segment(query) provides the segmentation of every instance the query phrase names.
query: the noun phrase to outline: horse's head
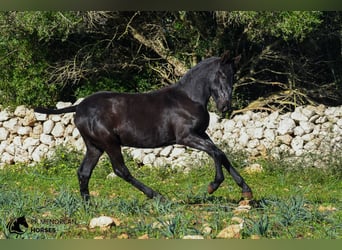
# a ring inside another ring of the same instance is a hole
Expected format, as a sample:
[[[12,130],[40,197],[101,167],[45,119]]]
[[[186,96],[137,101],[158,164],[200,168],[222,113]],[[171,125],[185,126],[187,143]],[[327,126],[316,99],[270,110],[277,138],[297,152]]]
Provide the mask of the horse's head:
[[[231,58],[229,51],[226,51],[219,60],[218,64],[218,68],[215,75],[212,79],[210,89],[212,97],[213,97],[219,111],[225,113],[230,109],[232,96],[233,82],[234,71],[235,67],[238,63],[241,57],[240,55],[236,57]]]

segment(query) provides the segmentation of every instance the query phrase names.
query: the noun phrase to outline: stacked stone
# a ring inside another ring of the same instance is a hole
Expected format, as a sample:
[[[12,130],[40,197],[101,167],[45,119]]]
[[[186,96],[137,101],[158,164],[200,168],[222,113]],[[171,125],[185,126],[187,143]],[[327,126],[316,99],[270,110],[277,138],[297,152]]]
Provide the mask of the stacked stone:
[[[221,119],[214,113],[210,113],[210,122],[207,132],[216,144],[226,144],[233,150],[242,150],[253,156],[269,154],[276,156],[285,151],[296,156],[300,156],[306,153],[311,153],[323,155],[333,151],[340,151],[342,147],[342,107],[328,107],[321,105],[316,107],[312,106],[297,107],[294,112],[283,114],[276,112],[269,114],[265,112],[254,113],[249,111],[243,114],[235,116],[231,119]],[[63,144],[71,146],[79,150],[85,150],[83,140],[73,122],[73,113],[57,115],[48,115],[35,113],[24,106],[18,106],[13,113],[6,109],[0,112],[0,166],[17,162],[29,163],[40,160],[52,153],[55,146]],[[135,161],[141,164],[155,166],[193,166],[207,158],[207,154],[179,145],[174,145],[162,148],[150,149],[144,149],[124,148],[126,152],[132,156]],[[61,108],[73,105],[69,103],[59,102],[56,107]]]
[[[24,106],[18,106],[13,113],[7,109],[0,112],[0,164],[12,164],[18,162],[29,163],[33,161],[40,161],[42,158],[52,154],[54,147],[61,144],[70,144],[80,150],[84,148],[83,141],[73,123],[73,115],[72,113],[60,115],[50,115],[34,113],[32,109],[29,109]],[[56,108],[61,108],[72,104],[59,102]]]
[[[315,107],[311,106],[303,107],[297,107],[294,112],[281,115],[277,112],[273,112],[272,114],[247,112],[245,114],[236,116],[231,120],[227,120],[223,122],[222,140],[226,142],[231,148],[246,150],[250,154],[255,156],[261,152],[267,150],[274,154],[285,152],[299,156],[305,153],[326,153],[333,151],[341,150],[342,144],[342,107],[331,107],[327,108],[322,105]]]

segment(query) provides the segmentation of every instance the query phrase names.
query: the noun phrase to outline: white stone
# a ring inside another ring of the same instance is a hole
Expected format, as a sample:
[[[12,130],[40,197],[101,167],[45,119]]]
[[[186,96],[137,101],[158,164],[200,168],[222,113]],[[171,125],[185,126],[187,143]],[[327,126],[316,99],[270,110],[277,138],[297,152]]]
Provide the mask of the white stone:
[[[83,137],[79,137],[75,142],[74,145],[76,149],[80,151],[85,149],[85,144],[83,139],[81,138]]]
[[[336,123],[341,129],[342,127],[342,119],[338,119]]]
[[[52,131],[51,130],[51,134],[55,137],[62,137],[64,134],[64,129],[65,129],[63,124],[61,122],[57,122],[59,123],[56,123]]]
[[[186,149],[185,151],[185,148],[174,148],[171,153],[170,156],[172,158],[176,158],[185,153]]]
[[[296,126],[296,125],[293,119],[289,118],[285,118],[283,119],[279,122],[279,126],[277,130],[280,135],[284,135],[288,133],[292,132],[292,131]]]
[[[297,107],[293,113],[291,113],[291,117],[293,120],[300,121],[307,121],[308,119],[309,118],[305,116],[302,112],[302,107]]]
[[[186,235],[181,239],[189,239],[194,240],[195,239],[196,240],[203,239],[205,238],[201,235]]]
[[[34,111],[28,110],[26,113],[26,114],[23,120],[23,126],[32,126],[34,125],[36,121],[35,116],[33,112]]]
[[[270,141],[274,141],[275,137],[275,134],[273,129],[268,129],[270,128],[266,129],[265,128],[264,134],[264,138]]]
[[[54,127],[54,122],[52,120],[48,120],[44,122],[43,125],[43,133],[46,134],[50,134]]]
[[[74,126],[70,124],[68,125],[67,126],[64,131],[64,137],[68,138],[70,134],[71,135],[72,135],[74,128]]]
[[[342,129],[336,124],[335,123],[332,127],[332,133],[333,133],[337,135],[341,135],[342,133]]]
[[[16,152],[14,156],[14,162],[19,162],[23,163],[24,162],[28,162],[29,160],[28,152],[25,150],[21,148],[18,148],[17,147]]]
[[[8,145],[5,149],[6,152],[14,156],[15,154],[15,150],[16,148],[14,144],[12,143]]]
[[[22,146],[22,141],[20,136],[16,136],[15,138],[14,136],[12,143],[15,147],[16,148],[18,148]]]
[[[152,148],[144,148],[143,150],[145,154],[148,154],[153,153],[154,149]]]
[[[54,142],[53,136],[45,134],[41,134],[40,137],[40,139],[39,140],[44,144],[51,146],[55,143]]]
[[[1,141],[0,144],[0,157],[4,151],[5,152],[6,147],[8,146],[7,141]]]
[[[217,130],[213,133],[212,134],[212,138],[213,140],[217,140],[217,141],[222,139],[223,135],[221,131],[222,130]]]
[[[252,164],[248,166],[244,169],[244,171],[251,174],[254,173],[259,173],[263,172],[263,167],[259,164],[257,163],[253,163],[255,164]]]
[[[262,139],[263,137],[263,135],[264,131],[262,127],[258,127],[254,128],[249,128],[247,129],[247,133],[251,139]]]
[[[332,127],[332,124],[330,122],[326,122],[322,124],[321,127],[321,132],[324,131],[330,131]]]
[[[302,136],[305,132],[303,128],[300,126],[298,126],[294,128],[294,135],[298,136]]]
[[[239,224],[230,225],[226,228],[220,231],[216,237],[217,238],[229,239],[236,238],[240,238],[240,232],[243,228],[243,223]]]
[[[317,124],[322,124],[326,122],[327,120],[328,122],[328,118],[326,116],[322,116],[318,118],[315,120],[316,125]]]
[[[253,120],[255,121],[251,121],[251,123],[252,127],[256,128],[260,128],[263,127],[264,123],[259,120]]]
[[[48,118],[54,122],[60,122],[62,118],[61,115],[50,115],[50,118]]]
[[[329,117],[338,117],[342,116],[342,112],[340,108],[338,107],[328,107],[325,111],[325,115]]]
[[[49,147],[47,145],[43,144],[40,145],[33,151],[32,156],[33,161],[39,162],[43,157],[45,157],[49,150]]]
[[[27,109],[24,105],[19,105],[21,106],[17,106],[14,112],[14,115],[21,118],[25,117]]]
[[[241,136],[238,138],[238,142],[242,147],[246,147],[250,138],[249,137],[247,133],[243,132],[239,135]]]
[[[292,141],[292,137],[290,135],[286,134],[286,135],[277,136],[277,140],[278,140],[282,143],[286,145],[290,145],[291,141]]]
[[[228,133],[233,131],[235,127],[236,124],[234,120],[225,120],[223,124],[224,133]]]
[[[259,140],[255,139],[253,139],[249,141],[247,145],[247,147],[253,149],[251,148],[256,148],[259,144]]]
[[[304,146],[303,148],[308,151],[311,152],[312,152],[312,151],[317,149],[320,142],[318,141],[308,141]]]
[[[220,129],[219,117],[216,113],[210,112],[209,111],[209,116],[210,118],[209,123],[208,130],[212,132],[213,131],[218,130],[216,129]]]
[[[304,149],[298,149],[298,150],[294,152],[295,156],[299,156],[303,155],[304,151]]]
[[[319,117],[320,119],[320,116],[316,114],[317,115],[313,115],[309,120],[309,122],[316,123],[316,121]]]
[[[300,124],[300,126],[304,131],[306,133],[311,133],[313,130],[315,126],[313,123],[306,121],[300,121],[299,126]]]
[[[296,137],[292,139],[291,144],[292,149],[296,152],[302,150],[304,145],[304,141],[301,137],[297,136]]]
[[[245,112],[247,113],[237,116],[236,116],[238,120],[242,122],[243,125],[246,125],[248,122],[249,121],[251,120],[252,112],[250,111]]]
[[[94,228],[98,227],[103,228],[110,227],[114,225],[115,225],[114,219],[110,217],[106,216],[102,216],[95,218],[91,219],[89,226],[89,228],[93,229]]]
[[[155,154],[156,156],[160,156],[159,155],[163,148],[156,148],[153,150],[153,154]]]
[[[37,121],[46,121],[48,117],[48,115],[46,114],[38,113],[34,113],[35,117]]]
[[[113,172],[112,172],[108,175],[107,175],[106,179],[113,179],[117,177],[117,175]]]
[[[170,164],[170,161],[166,160],[168,159],[164,157],[158,157],[154,160],[153,165],[153,166],[158,167],[165,167],[166,165]]]
[[[301,112],[309,119],[311,119],[312,116],[315,115],[316,112],[315,111],[316,108],[313,106],[309,105],[307,106],[302,108]]]
[[[39,139],[36,139],[30,137],[26,138],[23,142],[23,149],[27,150],[29,148],[33,146],[38,146],[39,144]]]
[[[30,135],[31,131],[32,133],[32,128],[30,127],[19,127],[17,131],[18,134],[21,135]]]
[[[161,156],[168,157],[172,151],[173,147],[174,146],[165,146],[167,147],[163,148],[159,154]]]
[[[18,118],[11,118],[10,120],[3,122],[3,127],[7,129],[11,132],[14,133],[16,133],[18,128]]]
[[[294,152],[289,146],[285,144],[281,144],[278,148],[280,152],[285,152],[290,153]]]
[[[0,141],[3,141],[7,139],[9,135],[9,131],[6,129],[2,127],[0,127]]]
[[[14,162],[14,156],[6,152],[4,152],[1,156],[1,162],[8,164],[13,164]]]
[[[7,121],[10,117],[10,115],[7,110],[4,110],[0,112],[0,122]]]
[[[72,113],[66,113],[68,114],[64,114],[61,119],[61,122],[65,125],[67,125],[71,123],[74,117],[74,114]]]
[[[133,158],[133,159],[138,161],[141,162],[143,161],[145,154],[143,149],[133,149],[131,153],[131,155]]]
[[[272,113],[269,116],[264,119],[264,125],[266,128],[273,129],[277,128],[278,124],[279,112],[277,111]]]
[[[276,121],[278,119],[279,115],[279,111],[274,111],[276,112],[272,112],[268,117],[268,120],[271,121]]]
[[[73,103],[74,106],[79,104],[86,98],[82,98],[78,99],[75,103]]]
[[[74,138],[78,138],[80,135],[79,130],[75,127],[72,133],[72,137]]]
[[[70,102],[59,102],[56,104],[56,108],[59,109],[65,108],[70,106],[73,104]]]
[[[313,140],[315,138],[315,134],[314,136],[311,132],[311,134],[306,134],[300,137],[305,141],[306,142]]]
[[[148,153],[150,154],[145,155],[142,162],[143,162],[143,164],[148,166],[152,166],[154,161],[155,161],[156,157],[153,153]]]

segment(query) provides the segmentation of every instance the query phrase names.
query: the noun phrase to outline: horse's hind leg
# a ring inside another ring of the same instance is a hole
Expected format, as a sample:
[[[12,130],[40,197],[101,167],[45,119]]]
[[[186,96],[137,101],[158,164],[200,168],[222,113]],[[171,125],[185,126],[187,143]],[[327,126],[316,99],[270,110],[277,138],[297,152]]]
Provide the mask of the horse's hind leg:
[[[86,142],[87,149],[86,154],[79,168],[77,173],[80,187],[80,191],[82,198],[86,201],[88,201],[90,196],[89,193],[88,185],[92,172],[98,161],[103,152],[104,151],[102,151],[91,144]]]
[[[132,176],[130,172],[126,166],[121,152],[121,147],[118,145],[111,145],[113,146],[109,149],[105,150],[107,154],[108,154],[115,174],[134,186],[141,191],[147,196],[150,198],[158,197],[162,197],[159,193],[153,190],[149,187],[145,185]]]

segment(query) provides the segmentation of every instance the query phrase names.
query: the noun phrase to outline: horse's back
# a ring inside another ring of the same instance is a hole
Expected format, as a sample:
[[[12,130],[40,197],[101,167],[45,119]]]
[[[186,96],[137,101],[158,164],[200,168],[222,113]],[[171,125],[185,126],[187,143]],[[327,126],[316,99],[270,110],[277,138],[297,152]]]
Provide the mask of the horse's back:
[[[128,146],[143,147],[153,147],[165,145],[170,143],[174,143],[174,134],[172,129],[170,109],[173,105],[173,95],[166,92],[168,91],[162,91],[158,93],[154,92],[138,94],[107,92],[98,92],[84,99],[77,108],[75,119],[75,123],[81,132],[91,135],[95,139],[100,137],[104,138],[115,137],[119,138],[120,144]]]

